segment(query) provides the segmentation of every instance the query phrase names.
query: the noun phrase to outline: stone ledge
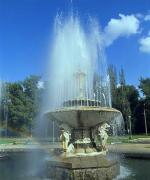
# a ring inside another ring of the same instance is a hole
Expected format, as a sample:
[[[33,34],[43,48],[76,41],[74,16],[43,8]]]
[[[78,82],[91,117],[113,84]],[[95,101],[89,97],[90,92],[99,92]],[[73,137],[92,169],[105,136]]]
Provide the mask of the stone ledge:
[[[98,156],[82,156],[74,157],[70,157],[62,158],[54,157],[52,158],[57,160],[50,161],[49,160],[48,165],[53,166],[61,167],[65,168],[63,167],[70,169],[70,168],[73,169],[78,169],[95,168],[107,168],[112,166],[118,163],[115,161],[111,161],[106,159],[105,156],[101,155],[96,155]]]
[[[124,144],[120,144],[108,145],[108,149],[110,153],[113,153],[122,154],[127,157],[134,158],[138,158],[149,159],[150,157],[150,144],[135,144],[128,143]]]
[[[93,156],[95,157],[78,157],[70,158],[70,157],[65,159],[65,158],[59,162],[58,159],[55,161],[48,161],[47,164],[47,177],[53,180],[78,180],[111,180],[116,177],[119,173],[119,164],[115,161],[110,161],[108,160],[104,157],[97,157]]]

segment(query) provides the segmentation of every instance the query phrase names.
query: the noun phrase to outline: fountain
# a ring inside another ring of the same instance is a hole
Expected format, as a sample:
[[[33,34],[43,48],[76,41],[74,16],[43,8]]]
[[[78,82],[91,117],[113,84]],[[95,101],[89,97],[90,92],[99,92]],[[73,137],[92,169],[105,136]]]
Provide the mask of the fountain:
[[[50,94],[48,95],[50,102],[47,107],[47,111],[45,115],[49,120],[56,121],[59,125],[61,134],[60,138],[62,145],[62,149],[53,153],[53,160],[48,161],[48,178],[53,179],[113,179],[119,172],[119,167],[117,161],[111,161],[106,158],[106,154],[107,150],[106,145],[110,125],[116,117],[120,116],[120,112],[118,110],[111,108],[110,88],[109,79],[107,72],[107,65],[103,47],[102,38],[98,23],[94,20],[90,20],[85,31],[81,24],[78,17],[71,14],[68,18],[64,18],[61,16],[56,16],[54,31],[55,31],[50,68],[50,91],[49,89]]]

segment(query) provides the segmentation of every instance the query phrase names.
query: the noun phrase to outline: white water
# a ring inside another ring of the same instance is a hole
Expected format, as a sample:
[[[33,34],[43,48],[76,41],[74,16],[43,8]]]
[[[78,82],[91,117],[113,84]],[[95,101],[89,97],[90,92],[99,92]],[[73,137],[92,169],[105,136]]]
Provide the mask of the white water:
[[[113,132],[112,130],[113,134],[112,132],[113,136],[116,136],[116,141],[117,139],[117,137],[120,135],[125,135],[125,130],[124,126],[125,128],[124,120],[121,112],[120,114],[119,114],[114,118],[113,118],[111,122],[111,126],[113,129],[112,128]]]
[[[132,172],[130,170],[123,166],[120,166],[120,174],[114,179],[117,180],[122,180],[127,178],[131,176]]]
[[[82,99],[86,100],[91,99],[97,101],[97,105],[111,107],[110,88],[109,77],[107,73],[107,64],[102,43],[102,38],[101,33],[99,29],[99,24],[94,20],[88,20],[86,27],[82,24],[78,16],[70,15],[71,16],[64,17],[57,15],[55,19],[54,28],[54,36],[52,44],[50,64],[49,67],[49,96],[47,96],[49,100],[48,105],[48,110],[58,108],[62,106],[65,101]]]
[[[62,17],[57,15],[55,19],[54,27],[54,31],[51,52],[51,56],[48,71],[49,69],[49,75],[48,94],[45,95],[46,99],[44,102],[44,109],[47,101],[47,106],[45,110],[48,111],[54,110],[63,106],[64,106],[64,102],[82,99],[86,100],[90,99],[101,103],[96,103],[93,105],[100,106],[111,107],[110,85],[109,78],[107,71],[107,64],[106,57],[104,51],[101,32],[100,33],[99,24],[94,20],[88,21],[88,25],[84,26],[78,16],[72,14],[68,17]],[[121,114],[117,114],[120,115],[112,122],[113,132],[112,130],[114,136],[117,136],[118,128],[121,131],[120,127],[122,127],[123,120]],[[51,126],[51,130],[55,132],[53,126],[49,125],[44,125],[42,121],[43,126],[39,125],[45,129]],[[82,106],[82,102],[80,105]]]

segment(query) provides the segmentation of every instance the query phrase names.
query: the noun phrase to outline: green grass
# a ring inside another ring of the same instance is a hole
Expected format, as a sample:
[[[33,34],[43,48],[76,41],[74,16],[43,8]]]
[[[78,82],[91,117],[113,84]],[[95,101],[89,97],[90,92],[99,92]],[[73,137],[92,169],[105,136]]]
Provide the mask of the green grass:
[[[21,144],[25,145],[29,143],[32,144],[36,143],[35,139],[34,138],[30,138],[26,137],[28,138],[0,138],[0,145],[5,144],[5,145],[9,144],[18,145],[20,144],[21,146]],[[118,142],[125,143],[132,143],[129,138],[129,135],[124,135],[126,136],[119,136],[115,137],[113,136],[109,136],[108,141],[109,144],[114,142],[114,143]],[[140,138],[150,138],[150,134],[149,136],[143,135],[133,135],[131,140],[132,140]]]
[[[150,138],[150,135],[146,136],[147,135],[132,135],[132,139],[129,139],[129,135],[124,135],[126,136],[116,136],[118,137],[109,136],[108,141],[108,143],[118,142],[125,143],[133,143],[129,140],[132,140],[140,138]]]
[[[0,138],[0,145],[5,144],[5,145],[9,144],[18,145],[16,144],[21,144],[34,143],[34,140],[30,138]]]

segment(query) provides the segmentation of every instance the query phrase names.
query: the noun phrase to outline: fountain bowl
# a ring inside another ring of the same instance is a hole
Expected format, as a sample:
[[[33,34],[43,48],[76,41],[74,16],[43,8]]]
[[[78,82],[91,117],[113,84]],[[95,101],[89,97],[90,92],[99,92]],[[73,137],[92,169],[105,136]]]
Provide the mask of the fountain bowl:
[[[75,107],[65,107],[58,109],[57,109],[54,111],[47,112],[46,115],[50,119],[55,120],[61,124],[62,123],[67,124],[69,127],[74,128],[82,127],[87,128],[91,128],[96,126],[105,122],[109,123],[113,119],[121,112],[113,108],[107,107],[88,106],[77,106]]]

